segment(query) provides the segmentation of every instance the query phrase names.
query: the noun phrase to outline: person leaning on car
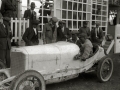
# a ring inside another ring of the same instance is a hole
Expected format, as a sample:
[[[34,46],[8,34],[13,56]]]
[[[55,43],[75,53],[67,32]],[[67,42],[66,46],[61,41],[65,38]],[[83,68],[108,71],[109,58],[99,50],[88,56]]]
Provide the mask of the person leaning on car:
[[[51,43],[56,42],[57,38],[57,29],[56,22],[59,20],[55,17],[52,17],[49,22],[44,25],[43,32],[43,42],[44,44],[48,44]]]
[[[8,17],[2,17],[2,15],[0,12],[0,58],[5,64],[6,62],[7,68],[10,68],[10,53],[11,45],[12,33],[8,23],[10,20]]]
[[[69,32],[69,28],[65,27],[65,21],[59,21],[58,25],[60,26],[57,28],[57,41],[66,41],[66,39],[70,39],[71,35],[70,30]]]
[[[82,60],[84,61],[88,58],[89,58],[91,54],[92,56],[93,51],[93,47],[92,43],[88,38],[87,40],[87,35],[84,33],[82,33],[78,36],[81,43],[77,43],[77,44],[80,48],[80,52],[81,54],[76,56],[75,58],[79,58],[78,57]],[[82,45],[79,45],[80,44]]]
[[[37,26],[39,23],[39,21],[38,20],[34,20],[32,24],[33,24],[32,27],[27,28],[22,38],[25,42],[26,44],[26,46],[38,45],[39,44],[38,35],[38,30]]]
[[[91,39],[92,43],[94,43],[100,45],[102,44],[103,38],[104,37],[102,28],[100,28],[100,22],[96,22],[96,26],[91,32]]]

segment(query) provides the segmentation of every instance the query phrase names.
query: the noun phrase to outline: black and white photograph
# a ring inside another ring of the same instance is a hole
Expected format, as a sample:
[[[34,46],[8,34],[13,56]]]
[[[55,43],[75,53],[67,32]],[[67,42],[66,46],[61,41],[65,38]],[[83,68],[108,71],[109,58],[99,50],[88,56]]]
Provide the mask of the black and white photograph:
[[[120,0],[0,0],[0,90],[120,90],[120,28]]]

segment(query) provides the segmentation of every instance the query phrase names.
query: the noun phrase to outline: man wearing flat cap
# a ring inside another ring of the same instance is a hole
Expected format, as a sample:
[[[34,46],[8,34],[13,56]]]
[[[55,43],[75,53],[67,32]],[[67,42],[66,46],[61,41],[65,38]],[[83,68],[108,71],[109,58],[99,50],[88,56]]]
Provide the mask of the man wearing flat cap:
[[[4,21],[1,13],[0,14],[0,58],[5,64],[6,62],[7,68],[10,68],[10,53],[11,45],[12,33],[10,28],[8,24],[4,23],[6,22],[10,22],[9,21],[8,19],[4,19]]]
[[[77,43],[77,44],[80,48],[80,52],[81,54],[76,56],[75,58],[79,58],[78,57],[82,60],[84,61],[88,58],[89,58],[91,54],[92,56],[93,50],[93,46],[90,40],[88,38],[87,40],[87,35],[84,33],[82,33],[78,36],[81,43]],[[81,44],[81,45],[80,46],[80,44]]]
[[[66,25],[65,21],[59,21],[58,25],[60,26],[57,28],[57,41],[67,41],[65,40],[70,39],[71,35],[70,31],[68,30],[70,29],[65,26],[65,23]]]
[[[33,26],[26,29],[26,30],[22,38],[25,42],[26,44],[26,46],[38,45],[39,44],[38,35],[38,30],[37,26],[39,23],[39,21],[38,20],[34,20],[32,24],[33,24]]]
[[[102,28],[100,28],[100,22],[96,22],[96,27],[92,29],[94,30],[91,31],[91,37],[92,35],[91,39],[92,43],[97,43],[95,44],[101,45],[102,41],[103,41],[103,37],[104,37]]]
[[[51,43],[56,42],[57,38],[57,29],[56,22],[59,20],[55,17],[52,17],[49,22],[44,25],[43,32],[43,42],[44,44],[48,44]]]
[[[32,1],[30,7],[31,5],[31,9],[25,10],[23,18],[24,16],[25,19],[29,19],[29,21],[30,27],[32,24],[32,22],[34,19],[35,21],[37,16],[35,15],[37,15],[35,11],[34,12],[35,7],[35,3],[33,2]]]
[[[84,33],[86,34],[88,39],[90,39],[91,35],[90,29],[91,28],[87,27],[88,23],[88,21],[84,21],[83,23],[83,27],[79,28],[79,34]]]

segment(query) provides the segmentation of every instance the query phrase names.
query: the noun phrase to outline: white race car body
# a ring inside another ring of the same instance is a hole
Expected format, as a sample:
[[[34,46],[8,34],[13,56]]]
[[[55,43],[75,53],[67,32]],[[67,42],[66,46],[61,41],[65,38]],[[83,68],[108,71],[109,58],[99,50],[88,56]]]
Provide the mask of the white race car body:
[[[10,74],[11,76],[15,76],[26,71],[27,70],[35,70],[39,72],[44,78],[47,84],[52,83],[64,81],[69,79],[74,78],[80,73],[84,72],[91,68],[94,64],[104,56],[105,56],[103,48],[99,47],[98,51],[91,57],[85,61],[78,60],[74,60],[74,56],[78,54],[80,50],[78,46],[75,44],[67,42],[57,42],[57,43],[42,45],[22,47],[16,48],[12,48],[11,59],[11,70]]]

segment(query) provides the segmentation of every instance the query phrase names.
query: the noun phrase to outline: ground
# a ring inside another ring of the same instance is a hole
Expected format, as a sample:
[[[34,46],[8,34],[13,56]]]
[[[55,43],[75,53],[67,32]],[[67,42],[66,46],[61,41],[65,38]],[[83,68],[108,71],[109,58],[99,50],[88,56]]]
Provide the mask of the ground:
[[[115,54],[113,55],[109,55],[113,60],[114,65],[114,69],[113,74],[110,80],[111,81],[109,81],[105,83],[100,83],[98,80],[96,75],[95,74],[95,73],[80,74],[79,77],[71,80],[68,80],[68,81],[55,84],[48,85],[46,86],[46,90],[120,90],[120,56],[119,54]]]

